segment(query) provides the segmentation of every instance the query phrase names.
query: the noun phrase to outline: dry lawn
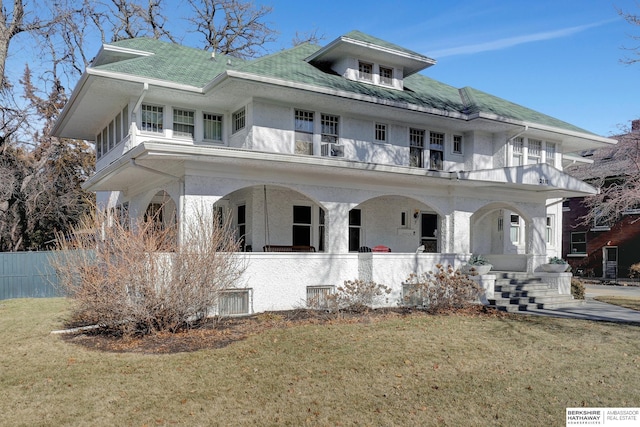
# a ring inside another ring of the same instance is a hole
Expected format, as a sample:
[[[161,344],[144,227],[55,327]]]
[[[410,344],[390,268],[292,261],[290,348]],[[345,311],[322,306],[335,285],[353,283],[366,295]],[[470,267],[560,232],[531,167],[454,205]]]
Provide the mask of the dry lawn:
[[[441,425],[565,426],[565,407],[584,406],[613,407],[640,406],[640,326],[529,316],[451,315],[445,316],[387,314],[383,316],[328,322],[292,322],[273,314],[254,319],[261,332],[250,335],[223,347],[176,353],[150,354],[138,351],[107,352],[50,334],[51,330],[61,328],[68,312],[66,299],[27,299],[0,301],[0,426],[105,425],[155,426],[160,425],[210,426],[249,425],[335,426],[368,425],[374,426]],[[138,345],[129,350],[145,348]]]
[[[616,305],[635,310],[640,311],[640,299],[631,297],[611,296],[599,296],[594,298],[596,300],[607,303]]]

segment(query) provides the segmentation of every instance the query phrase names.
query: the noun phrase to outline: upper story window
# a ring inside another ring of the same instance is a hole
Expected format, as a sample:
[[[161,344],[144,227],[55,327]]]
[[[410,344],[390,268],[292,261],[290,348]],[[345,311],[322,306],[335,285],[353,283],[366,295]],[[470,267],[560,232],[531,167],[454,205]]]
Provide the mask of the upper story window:
[[[423,156],[425,135],[425,131],[420,129],[415,129],[411,128],[409,133],[410,147],[410,158],[409,165],[413,167],[423,167]]]
[[[391,68],[380,66],[379,68],[380,82],[381,84],[391,86],[393,85],[393,69]]]
[[[221,115],[207,113],[203,113],[203,139],[208,140],[218,141],[222,141],[222,123],[223,119]]]
[[[232,132],[234,133],[245,128],[246,123],[245,120],[246,113],[246,109],[244,107],[239,110],[233,113],[232,116]]]
[[[437,170],[443,170],[444,150],[444,133],[434,132],[430,132],[430,151],[429,155],[430,163],[429,168]]]
[[[524,140],[521,136],[512,140],[512,166],[519,166],[523,165],[523,156]]]
[[[189,111],[177,109],[173,109],[173,130],[175,136],[179,136],[194,137],[194,111]]]
[[[463,154],[462,141],[462,136],[460,135],[453,135],[453,145],[452,150],[453,154]]]
[[[546,156],[545,162],[550,165],[555,167],[556,144],[548,142],[547,142],[545,146],[545,150]]]
[[[299,110],[295,110],[294,126],[296,132],[313,133],[314,129],[314,113],[309,111]]]
[[[536,164],[541,162],[542,145],[542,141],[534,139],[528,139],[528,164]]]
[[[321,116],[321,138],[322,142],[338,143],[339,133],[339,116],[331,115],[322,113]]]
[[[117,113],[114,119],[110,121],[108,125],[97,134],[95,139],[96,157],[98,160],[119,144],[128,134],[129,128],[128,105],[125,105],[123,109]]]
[[[141,109],[141,121],[140,126],[142,131],[162,133],[163,131],[163,107],[144,104],[142,104]]]
[[[294,117],[295,143],[294,154],[300,154],[313,155],[313,144],[314,122],[314,112],[301,110],[295,110]]]
[[[365,62],[359,61],[359,79],[369,81],[373,81],[373,64]]]
[[[387,124],[377,123],[375,125],[375,140],[378,142],[386,142],[387,140]]]

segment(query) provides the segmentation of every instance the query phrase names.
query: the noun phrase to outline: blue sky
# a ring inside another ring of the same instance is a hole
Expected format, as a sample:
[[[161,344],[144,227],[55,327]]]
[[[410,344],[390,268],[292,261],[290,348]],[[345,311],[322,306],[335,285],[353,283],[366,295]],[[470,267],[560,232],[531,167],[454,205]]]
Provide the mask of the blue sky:
[[[437,64],[421,73],[442,82],[457,87],[470,86],[555,117],[601,135],[608,136],[620,133],[620,126],[628,126],[631,120],[640,118],[640,63],[631,66],[622,64],[619,60],[629,54],[622,48],[635,46],[629,35],[640,36],[640,27],[630,25],[618,15],[616,8],[640,14],[640,4],[634,0],[446,0],[389,1],[373,0],[362,2],[328,0],[317,2],[272,0],[255,3],[271,5],[273,9],[269,21],[280,33],[278,43],[269,49],[273,51],[290,46],[296,31],[304,32],[315,29],[326,38],[320,43],[325,44],[345,33],[356,29],[436,59]]]

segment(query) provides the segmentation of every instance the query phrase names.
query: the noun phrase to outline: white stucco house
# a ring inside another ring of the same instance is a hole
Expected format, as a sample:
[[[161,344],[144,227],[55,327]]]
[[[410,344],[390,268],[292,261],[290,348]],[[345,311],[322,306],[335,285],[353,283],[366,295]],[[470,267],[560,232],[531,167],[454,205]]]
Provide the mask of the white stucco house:
[[[182,221],[202,207],[232,215],[248,266],[239,293],[243,312],[286,309],[302,305],[307,296],[357,278],[370,279],[395,289],[389,304],[396,304],[408,273],[431,270],[439,262],[459,267],[474,253],[488,257],[496,270],[533,272],[549,257],[561,254],[562,198],[592,194],[597,190],[563,172],[563,160],[573,152],[602,147],[616,142],[470,87],[455,88],[429,78],[427,69],[436,63],[431,58],[354,30],[322,47],[305,44],[258,59],[247,61],[147,38],[125,40],[103,46],[78,83],[53,132],[57,136],[95,141],[96,171],[84,187],[95,192],[101,208],[127,211],[131,219],[142,217],[149,210],[162,210],[162,221]]]

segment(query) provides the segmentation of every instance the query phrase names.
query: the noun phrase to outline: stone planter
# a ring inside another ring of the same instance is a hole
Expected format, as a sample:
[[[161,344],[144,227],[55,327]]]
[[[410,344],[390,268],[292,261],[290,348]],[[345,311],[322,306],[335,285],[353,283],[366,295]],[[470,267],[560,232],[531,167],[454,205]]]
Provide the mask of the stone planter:
[[[468,265],[468,264],[464,266],[463,273],[470,275],[483,275],[488,274],[492,267],[492,265],[490,264],[478,265]]]
[[[543,272],[552,273],[561,273],[566,271],[568,267],[568,264],[551,264],[547,263],[541,265],[541,269]]]

